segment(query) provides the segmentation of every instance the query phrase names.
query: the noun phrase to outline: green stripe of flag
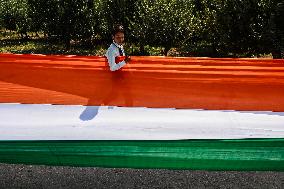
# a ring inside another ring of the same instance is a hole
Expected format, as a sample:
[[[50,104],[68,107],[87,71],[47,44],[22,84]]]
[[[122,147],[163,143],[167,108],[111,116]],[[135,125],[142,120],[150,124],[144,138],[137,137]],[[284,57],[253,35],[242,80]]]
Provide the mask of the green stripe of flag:
[[[228,140],[191,140],[159,141],[86,141],[7,141],[0,141],[0,162],[6,163],[42,164],[47,165],[80,166],[112,167],[137,168],[156,168],[179,169],[206,170],[229,170],[248,171],[259,170],[284,171],[284,138],[278,139],[250,139]]]

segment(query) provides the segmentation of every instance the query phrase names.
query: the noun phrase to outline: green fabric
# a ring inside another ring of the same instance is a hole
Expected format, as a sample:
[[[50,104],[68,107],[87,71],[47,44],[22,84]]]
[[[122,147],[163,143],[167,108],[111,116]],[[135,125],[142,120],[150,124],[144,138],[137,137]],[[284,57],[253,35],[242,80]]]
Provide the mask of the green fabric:
[[[116,167],[133,168],[156,168],[179,169],[206,170],[261,170],[284,171],[284,138],[279,139],[251,139],[229,140],[186,140],[164,141],[0,141],[0,162],[5,163],[13,163],[36,164],[53,165],[76,166]]]

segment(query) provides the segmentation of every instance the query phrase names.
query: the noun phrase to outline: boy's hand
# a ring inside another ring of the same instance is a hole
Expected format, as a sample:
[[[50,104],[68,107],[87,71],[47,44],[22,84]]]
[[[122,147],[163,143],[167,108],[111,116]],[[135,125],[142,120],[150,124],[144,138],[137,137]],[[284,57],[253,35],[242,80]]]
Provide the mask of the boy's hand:
[[[125,61],[126,63],[130,61],[131,57],[130,59],[130,56],[126,56],[125,59]]]

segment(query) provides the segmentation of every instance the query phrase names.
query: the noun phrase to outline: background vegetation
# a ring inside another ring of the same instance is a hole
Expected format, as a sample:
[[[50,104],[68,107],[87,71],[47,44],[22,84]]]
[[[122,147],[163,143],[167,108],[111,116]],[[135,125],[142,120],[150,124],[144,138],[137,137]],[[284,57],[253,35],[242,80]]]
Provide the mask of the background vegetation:
[[[270,54],[275,58],[284,58],[284,0],[278,0],[0,0],[0,25],[1,33],[0,52],[46,53],[51,54],[63,53],[82,54],[103,54],[111,40],[110,34],[112,26],[117,23],[123,24],[126,30],[126,50],[133,55],[162,55],[187,56],[234,57],[255,57]]]

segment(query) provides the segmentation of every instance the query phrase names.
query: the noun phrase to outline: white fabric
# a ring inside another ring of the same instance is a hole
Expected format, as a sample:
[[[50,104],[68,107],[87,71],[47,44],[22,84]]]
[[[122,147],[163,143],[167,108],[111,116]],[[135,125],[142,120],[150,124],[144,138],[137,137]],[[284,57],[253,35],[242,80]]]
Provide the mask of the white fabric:
[[[118,70],[126,64],[126,62],[124,61],[118,62],[120,63],[115,63],[115,57],[120,56],[119,49],[117,48],[121,48],[123,53],[123,56],[125,56],[124,50],[122,45],[118,45],[117,43],[113,42],[108,49],[106,53],[106,55],[110,69],[111,71],[115,71]]]
[[[5,104],[0,104],[0,140],[166,140],[189,139],[229,139],[252,138],[284,138],[284,112],[249,112],[227,111],[216,111],[185,109],[181,109],[137,108],[133,108],[102,106],[56,105]]]

